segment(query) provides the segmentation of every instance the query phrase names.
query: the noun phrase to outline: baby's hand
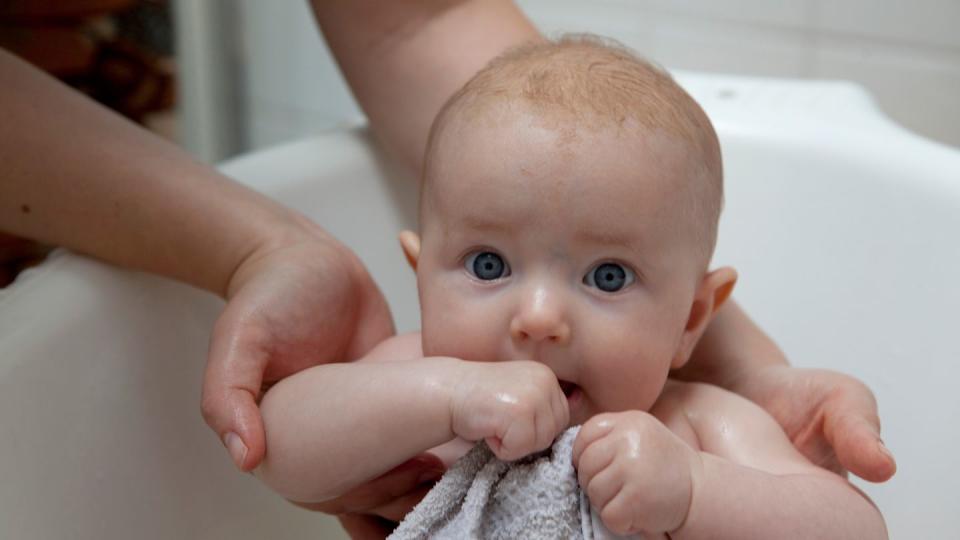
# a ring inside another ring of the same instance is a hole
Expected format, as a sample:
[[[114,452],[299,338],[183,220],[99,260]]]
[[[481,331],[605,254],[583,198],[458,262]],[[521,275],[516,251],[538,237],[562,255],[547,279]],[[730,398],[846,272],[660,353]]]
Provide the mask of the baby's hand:
[[[530,361],[493,362],[465,362],[463,374],[458,381],[451,402],[452,429],[457,436],[473,441],[484,439],[499,459],[514,460],[548,447],[557,435],[567,427],[569,420],[568,404],[556,377],[549,368],[539,363]]]
[[[673,532],[683,524],[689,511],[692,496],[694,468],[699,459],[699,455],[651,414],[639,411],[595,415],[582,427],[574,444],[573,459],[580,483],[608,529],[620,535],[639,533],[658,534]]]

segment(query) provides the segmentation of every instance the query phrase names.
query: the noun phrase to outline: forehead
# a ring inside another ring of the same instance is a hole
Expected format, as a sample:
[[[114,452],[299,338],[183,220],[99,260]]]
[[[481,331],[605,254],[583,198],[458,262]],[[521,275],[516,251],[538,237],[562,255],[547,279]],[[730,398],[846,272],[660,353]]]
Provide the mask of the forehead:
[[[685,170],[682,145],[673,137],[628,125],[586,128],[568,128],[573,122],[563,123],[520,111],[505,110],[484,117],[450,123],[435,143],[427,168],[423,217],[427,219],[434,214],[449,218],[457,218],[469,225],[482,215],[486,221],[498,219],[518,224],[524,221],[551,220],[593,225],[600,228],[652,219],[664,213],[676,200]]]

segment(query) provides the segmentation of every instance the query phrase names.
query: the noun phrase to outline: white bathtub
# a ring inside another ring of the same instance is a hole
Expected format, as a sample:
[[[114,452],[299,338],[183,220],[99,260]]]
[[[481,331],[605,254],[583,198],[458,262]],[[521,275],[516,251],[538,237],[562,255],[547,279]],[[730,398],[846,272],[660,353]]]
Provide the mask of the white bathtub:
[[[680,79],[705,106],[720,131],[727,174],[727,198],[717,262],[734,264],[742,274],[736,297],[778,341],[797,365],[829,367],[858,375],[875,389],[881,406],[885,440],[899,459],[900,473],[888,484],[863,486],[885,512],[893,538],[948,538],[960,532],[957,419],[960,415],[960,284],[960,152],[916,137],[885,120],[859,88],[840,83],[805,83],[681,74]],[[155,277],[117,270],[64,251],[0,292],[0,539],[324,538],[337,534],[329,520],[284,504],[246,475],[236,474],[220,444],[199,418],[199,391],[208,333],[221,302],[207,294]],[[414,281],[395,243],[395,232],[415,224],[413,184],[376,151],[364,130],[328,134],[243,157],[223,165],[224,171],[311,216],[358,252],[386,293],[401,330],[418,326]]]

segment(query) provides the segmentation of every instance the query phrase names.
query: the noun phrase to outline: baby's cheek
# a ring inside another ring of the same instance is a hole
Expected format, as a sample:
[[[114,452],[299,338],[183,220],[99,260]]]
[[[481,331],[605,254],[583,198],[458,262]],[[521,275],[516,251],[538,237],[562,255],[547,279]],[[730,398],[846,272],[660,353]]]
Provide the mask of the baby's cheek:
[[[633,337],[592,343],[590,376],[593,388],[600,389],[595,398],[599,407],[604,411],[618,411],[634,409],[645,410],[651,406],[659,394],[666,378],[669,360],[661,348],[655,344],[656,336],[647,335],[643,336],[636,333]]]
[[[501,330],[502,324],[495,315],[497,310],[480,302],[463,297],[460,301],[448,301],[444,298],[435,298],[433,302],[425,302],[422,320],[423,324],[422,331],[424,352],[425,356],[447,356],[475,361],[491,361],[500,360],[499,355],[500,346],[504,338]]]
[[[460,325],[452,324],[447,320],[428,329],[425,325],[422,335],[425,356],[446,356],[475,361],[493,361],[498,359],[496,354],[497,348],[492,346],[490,337],[485,335],[484,326],[479,323],[475,325]]]

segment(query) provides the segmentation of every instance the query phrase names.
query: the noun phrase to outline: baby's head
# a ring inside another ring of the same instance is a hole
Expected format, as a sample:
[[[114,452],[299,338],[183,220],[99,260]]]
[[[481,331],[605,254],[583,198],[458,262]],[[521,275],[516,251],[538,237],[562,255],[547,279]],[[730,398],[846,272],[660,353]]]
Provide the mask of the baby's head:
[[[420,212],[421,237],[403,235],[404,250],[416,266],[420,293],[424,353],[478,361],[537,360],[552,368],[570,398],[572,423],[581,423],[598,412],[649,408],[659,395],[670,369],[683,366],[710,319],[731,291],[736,275],[731,269],[706,271],[715,243],[722,193],[721,159],[715,132],[699,106],[667,74],[620,47],[583,36],[516,48],[491,62],[448,101],[434,122],[425,159]]]

